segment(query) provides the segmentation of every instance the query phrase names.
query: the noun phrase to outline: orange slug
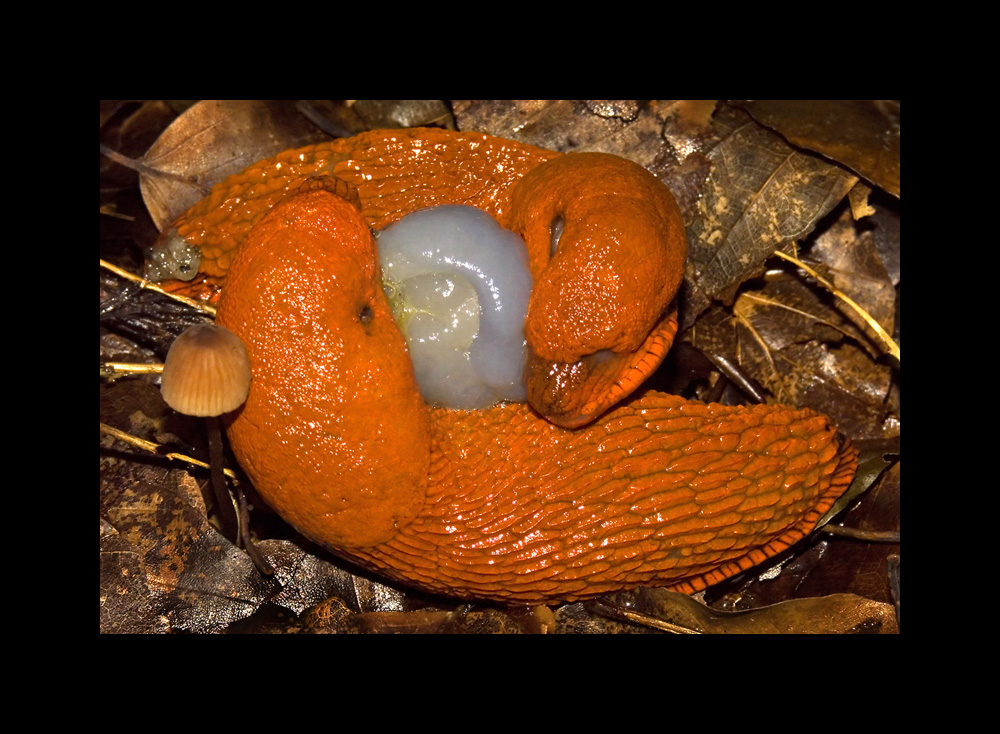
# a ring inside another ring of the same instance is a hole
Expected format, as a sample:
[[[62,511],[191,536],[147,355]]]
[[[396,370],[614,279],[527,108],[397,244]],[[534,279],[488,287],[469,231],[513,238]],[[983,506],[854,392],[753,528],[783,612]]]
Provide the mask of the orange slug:
[[[163,233],[153,251],[167,251],[179,241],[200,250],[200,272],[225,279],[234,256],[252,228],[280,199],[312,177],[329,175],[345,181],[356,192],[366,223],[379,231],[414,211],[442,204],[468,204],[489,213],[503,227],[520,235],[527,245],[533,288],[524,329],[529,352],[524,376],[528,402],[551,421],[570,428],[586,424],[631,393],[659,366],[671,345],[677,328],[676,313],[671,306],[682,278],[687,242],[681,215],[668,189],[643,167],[616,156],[594,153],[561,154],[484,134],[433,129],[377,130],[349,138],[284,152],[223,181]]]
[[[254,373],[247,403],[227,418],[227,430],[235,456],[264,500],[300,532],[348,560],[412,587],[459,598],[530,604],[577,600],[639,585],[660,585],[691,593],[753,566],[803,538],[849,484],[857,467],[857,452],[820,413],[781,406],[732,407],[691,402],[670,395],[640,391],[584,428],[568,429],[549,423],[524,404],[506,404],[475,412],[430,408],[421,399],[404,341],[381,286],[376,243],[356,207],[317,181],[276,204],[253,228],[231,261],[216,320],[243,339]]]

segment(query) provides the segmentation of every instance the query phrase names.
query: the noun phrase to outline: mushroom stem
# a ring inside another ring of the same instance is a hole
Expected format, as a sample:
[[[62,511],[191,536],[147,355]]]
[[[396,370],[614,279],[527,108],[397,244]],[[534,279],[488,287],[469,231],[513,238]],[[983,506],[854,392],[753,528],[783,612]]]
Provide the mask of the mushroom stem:
[[[272,576],[275,571],[252,542],[249,527],[249,510],[242,489],[238,486],[231,492],[225,477],[223,467],[223,447],[221,426],[218,416],[206,418],[209,449],[209,463],[211,480],[218,510],[218,516],[223,533],[230,538],[234,538],[241,543],[257,569],[263,576]]]
[[[248,514],[241,490],[231,492],[224,476],[222,431],[219,416],[237,410],[246,401],[252,377],[248,355],[240,339],[229,330],[214,324],[199,324],[189,328],[176,338],[168,351],[161,378],[161,393],[166,403],[179,413],[205,418],[209,450],[211,480],[221,532],[234,542],[241,543],[262,575],[271,575],[273,570],[251,542],[248,526]]]
[[[223,456],[221,428],[217,417],[206,418],[209,455],[209,465],[211,482],[216,502],[217,513],[223,534],[230,538],[236,538],[239,525],[238,506],[231,494],[222,471],[223,465]]]
[[[239,508],[239,518],[240,538],[245,549],[260,574],[267,577],[274,576],[274,569],[253,543],[249,532],[249,508],[241,488],[236,487],[236,497]]]

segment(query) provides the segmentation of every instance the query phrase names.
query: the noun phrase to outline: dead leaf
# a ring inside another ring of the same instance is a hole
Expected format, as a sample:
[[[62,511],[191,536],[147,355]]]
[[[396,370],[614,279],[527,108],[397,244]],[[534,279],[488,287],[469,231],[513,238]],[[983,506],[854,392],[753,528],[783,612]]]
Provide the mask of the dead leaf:
[[[432,126],[455,130],[455,123],[449,106],[442,100],[355,100],[352,106],[353,110],[364,122],[368,129],[400,128]]]
[[[891,605],[848,594],[840,594],[787,601],[748,611],[726,612],[711,609],[690,596],[660,589],[642,588],[632,592],[610,595],[593,606],[607,613],[630,622],[679,633],[716,634],[846,634],[894,634],[898,632],[894,610]]]
[[[830,416],[835,425],[846,434],[860,438],[882,437],[889,410],[887,402],[892,374],[888,366],[873,363],[868,355],[850,342],[830,346],[811,341],[774,350],[741,321],[736,326],[739,343],[739,362],[765,386],[777,402],[790,405],[807,406]]]
[[[885,256],[878,248],[873,230],[860,228],[851,211],[845,210],[844,214],[808,244],[807,262],[823,265],[823,274],[848,296],[857,303],[889,333],[893,333],[896,313],[896,297],[895,286],[889,274]],[[864,333],[869,333],[869,329],[853,309],[839,308],[840,304],[833,304]],[[884,351],[874,342],[872,352],[876,356]],[[870,208],[872,215],[879,213],[880,209]]]
[[[140,184],[143,198],[158,229],[162,229],[207,193],[213,184],[257,161],[287,149],[318,142],[329,137],[297,111],[293,101],[234,100],[203,100],[190,107],[165,130],[141,159],[145,168]]]
[[[698,215],[688,228],[689,245],[688,274],[689,288],[686,320],[690,321],[705,308],[710,300],[732,301],[739,286],[762,272],[764,263],[777,250],[785,248],[808,235],[819,220],[844,198],[857,179],[840,168],[796,151],[777,135],[762,128],[744,115],[732,114],[715,118],[721,131],[719,143],[708,153],[712,169],[698,206]]]
[[[718,303],[708,309],[685,338],[706,354],[724,357],[740,365],[743,371],[768,390],[775,402],[810,407],[828,414],[843,432],[856,438],[878,438],[894,434],[899,428],[889,420],[893,406],[889,400],[894,368],[876,358],[880,353],[865,334],[826,293],[819,291],[797,274],[781,270],[773,273],[756,288],[743,288],[730,309]]]
[[[359,576],[316,555],[288,540],[264,540],[257,546],[275,568],[275,575],[281,586],[281,591],[270,602],[298,614],[332,597],[340,599],[351,610],[357,612],[379,612],[402,611],[410,608],[406,596],[401,591],[364,576]]]
[[[900,100],[754,100],[740,104],[760,123],[774,129],[794,145],[815,151],[849,168],[897,198],[900,194]]]
[[[221,632],[233,623],[248,616],[278,590],[276,582],[261,577],[246,554],[229,543],[209,524],[197,485],[182,471],[132,461],[128,458],[111,454],[102,456],[101,482],[102,518],[101,541],[102,581],[101,632],[144,632],[148,631]]]
[[[460,129],[475,130],[561,152],[592,151],[621,155],[659,174],[665,158],[672,164],[677,160],[670,142],[661,134],[666,119],[680,114],[673,101],[605,100],[455,100],[455,116]],[[689,112],[689,106],[682,106],[686,121],[701,120],[705,118]]]

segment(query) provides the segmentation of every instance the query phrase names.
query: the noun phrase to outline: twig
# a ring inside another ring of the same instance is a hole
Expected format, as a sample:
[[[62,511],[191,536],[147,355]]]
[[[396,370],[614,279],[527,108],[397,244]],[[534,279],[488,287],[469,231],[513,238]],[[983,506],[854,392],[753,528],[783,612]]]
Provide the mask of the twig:
[[[898,544],[900,541],[900,531],[883,531],[865,530],[843,526],[828,524],[821,529],[825,532],[845,537],[872,542],[881,542]]]
[[[157,455],[163,456],[168,459],[182,461],[192,465],[211,470],[209,464],[183,454],[172,452],[164,453],[162,445],[139,438],[103,423],[99,423],[101,432],[136,447]],[[236,475],[232,470],[224,469],[224,474],[236,482]]]
[[[837,288],[829,281],[812,268],[796,258],[781,251],[775,251],[775,255],[796,265],[814,278],[835,296],[840,299],[856,312],[869,326],[876,334],[890,355],[898,361],[900,360],[900,348],[878,322],[859,305],[848,296]]]
[[[100,366],[100,377],[114,379],[121,377],[139,374],[158,374],[162,372],[163,368],[163,363],[154,363],[152,364],[140,363],[102,362]]]
[[[178,294],[170,293],[154,283],[126,271],[101,259],[100,263],[102,267],[126,279],[139,284],[141,288],[147,289],[159,293],[179,302],[189,306],[209,315],[214,318],[216,314],[216,308],[208,304]]]
[[[641,625],[676,634],[703,634],[699,631],[648,615],[597,600],[585,604],[586,608],[591,611],[613,619]]]
[[[110,148],[102,143],[100,147],[100,154],[122,166],[143,175],[170,180],[196,188],[201,191],[203,195],[208,193],[210,188],[192,178],[153,167],[141,160],[128,157]]]

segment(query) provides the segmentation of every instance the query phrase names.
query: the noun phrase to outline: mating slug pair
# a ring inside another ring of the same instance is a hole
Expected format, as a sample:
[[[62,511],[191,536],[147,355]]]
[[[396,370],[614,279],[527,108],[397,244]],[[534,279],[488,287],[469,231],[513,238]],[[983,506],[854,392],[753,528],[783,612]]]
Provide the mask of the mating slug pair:
[[[801,539],[851,482],[858,455],[821,414],[782,406],[733,407],[692,402],[636,388],[663,358],[677,329],[672,302],[683,275],[685,232],[673,197],[653,175],[626,160],[599,154],[559,154],[480,134],[432,130],[376,131],[284,154],[227,180],[175,224],[170,233],[201,249],[203,269],[224,278],[217,320],[245,343],[253,375],[247,403],[226,418],[234,454],[262,497],[294,527],[341,556],[405,584],[451,596],[529,603],[579,599],[641,584],[658,584],[690,592],[750,567]],[[421,396],[407,344],[383,289],[379,246],[371,234],[418,210],[442,204],[466,204],[481,210],[524,240],[532,286],[523,329],[527,345],[526,388],[530,404],[504,403],[472,411],[429,406]]]

